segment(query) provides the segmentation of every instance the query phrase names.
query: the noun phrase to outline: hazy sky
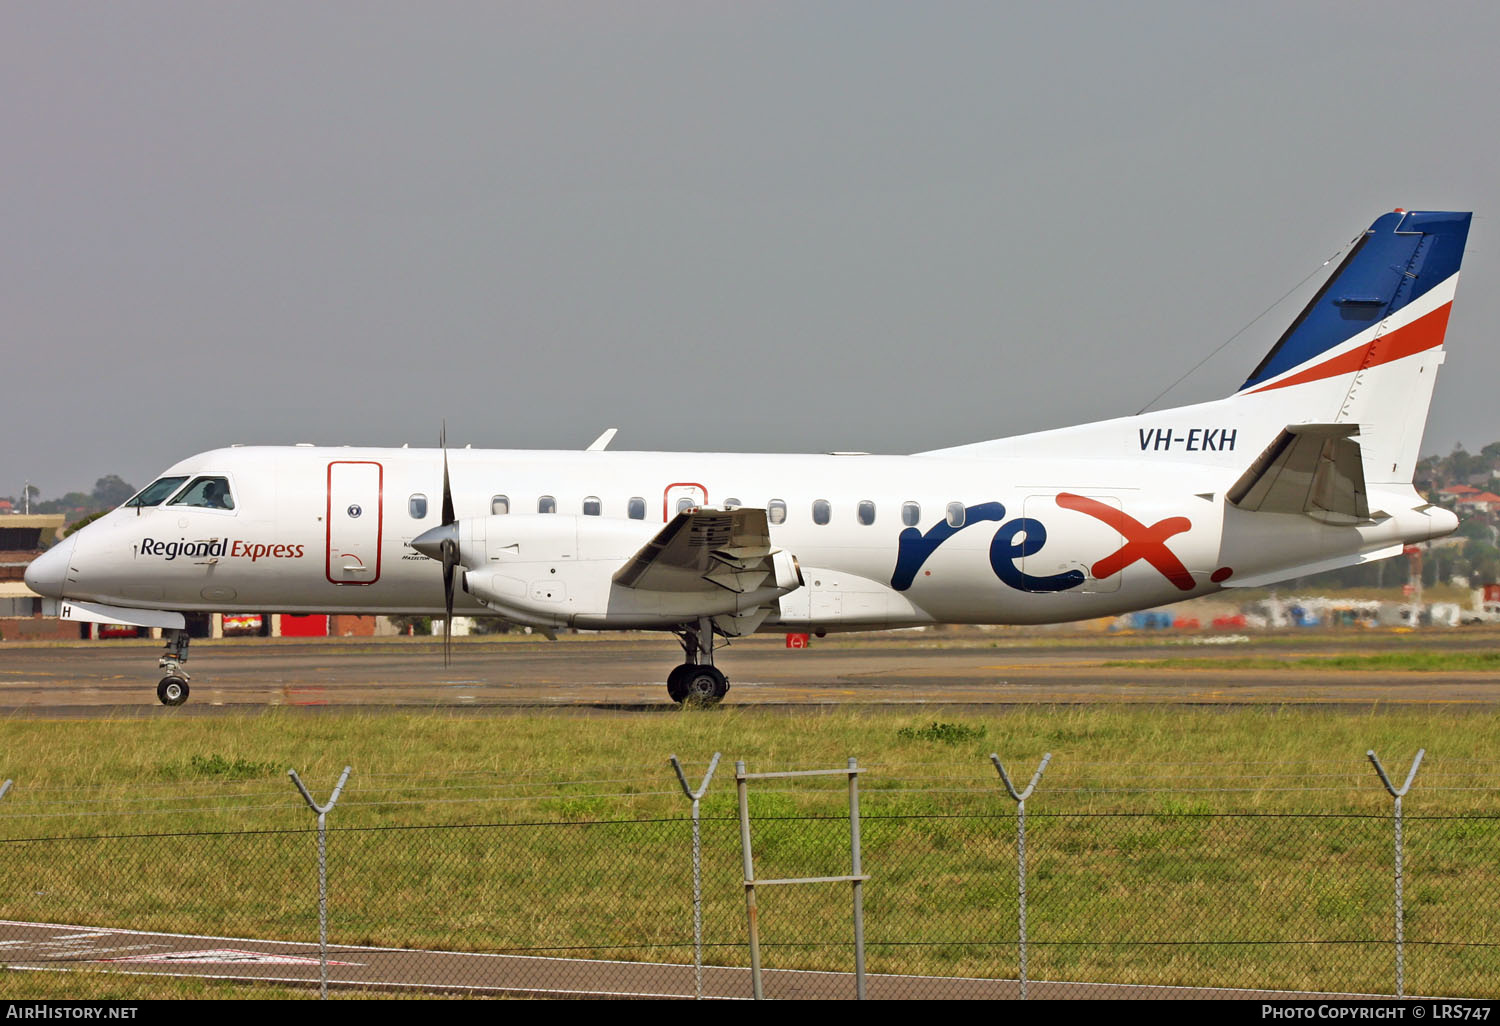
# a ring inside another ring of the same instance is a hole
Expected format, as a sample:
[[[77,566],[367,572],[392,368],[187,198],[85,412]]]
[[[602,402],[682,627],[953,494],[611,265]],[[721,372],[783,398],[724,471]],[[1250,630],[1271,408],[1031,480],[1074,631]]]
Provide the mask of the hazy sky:
[[[18,493],[28,477],[49,497],[115,472],[140,486],[181,456],[226,443],[433,444],[446,416],[450,442],[501,447],[581,448],[605,427],[620,427],[616,448],[913,451],[1134,412],[1386,210],[1396,207],[1477,211],[1423,452],[1500,440],[1500,113],[1500,4],[1320,3],[673,3],[75,2],[0,0],[0,299],[8,444],[0,456],[0,494]],[[1289,301],[1157,405],[1180,405],[1233,391],[1296,312]]]

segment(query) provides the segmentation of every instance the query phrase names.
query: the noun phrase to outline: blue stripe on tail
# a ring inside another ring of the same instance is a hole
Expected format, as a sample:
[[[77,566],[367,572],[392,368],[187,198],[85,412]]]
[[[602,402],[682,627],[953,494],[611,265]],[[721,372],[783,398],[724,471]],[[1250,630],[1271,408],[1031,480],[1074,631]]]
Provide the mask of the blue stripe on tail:
[[[1241,391],[1260,384],[1325,353],[1413,301],[1458,271],[1472,215],[1468,213],[1395,211],[1378,218],[1242,386]]]

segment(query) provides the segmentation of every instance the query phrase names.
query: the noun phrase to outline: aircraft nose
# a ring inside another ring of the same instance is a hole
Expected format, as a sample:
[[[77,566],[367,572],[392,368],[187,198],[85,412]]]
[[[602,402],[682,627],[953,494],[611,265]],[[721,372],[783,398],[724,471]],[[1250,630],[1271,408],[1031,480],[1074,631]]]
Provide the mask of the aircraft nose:
[[[58,543],[28,565],[24,572],[24,582],[33,592],[48,598],[61,599],[72,555],[79,537],[75,534]]]

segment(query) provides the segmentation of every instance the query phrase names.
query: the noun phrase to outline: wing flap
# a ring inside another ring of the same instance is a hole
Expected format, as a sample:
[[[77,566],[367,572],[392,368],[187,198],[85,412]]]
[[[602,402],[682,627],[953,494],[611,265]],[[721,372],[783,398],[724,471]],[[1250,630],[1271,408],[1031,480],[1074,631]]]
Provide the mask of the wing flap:
[[[743,508],[728,510],[699,508],[681,512],[613,575],[612,580],[619,586],[641,590],[682,592],[727,590],[743,594],[761,587],[774,572],[766,510]]]

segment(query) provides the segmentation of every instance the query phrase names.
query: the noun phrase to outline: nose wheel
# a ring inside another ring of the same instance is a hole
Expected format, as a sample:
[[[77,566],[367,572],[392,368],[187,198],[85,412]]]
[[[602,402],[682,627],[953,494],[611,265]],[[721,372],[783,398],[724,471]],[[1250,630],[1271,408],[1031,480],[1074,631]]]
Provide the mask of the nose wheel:
[[[163,631],[166,641],[165,650],[159,660],[159,667],[167,672],[159,682],[157,688],[157,697],[162,704],[170,707],[181,706],[188,698],[190,689],[187,681],[188,675],[181,665],[187,659],[190,636],[186,630],[168,629]]]

